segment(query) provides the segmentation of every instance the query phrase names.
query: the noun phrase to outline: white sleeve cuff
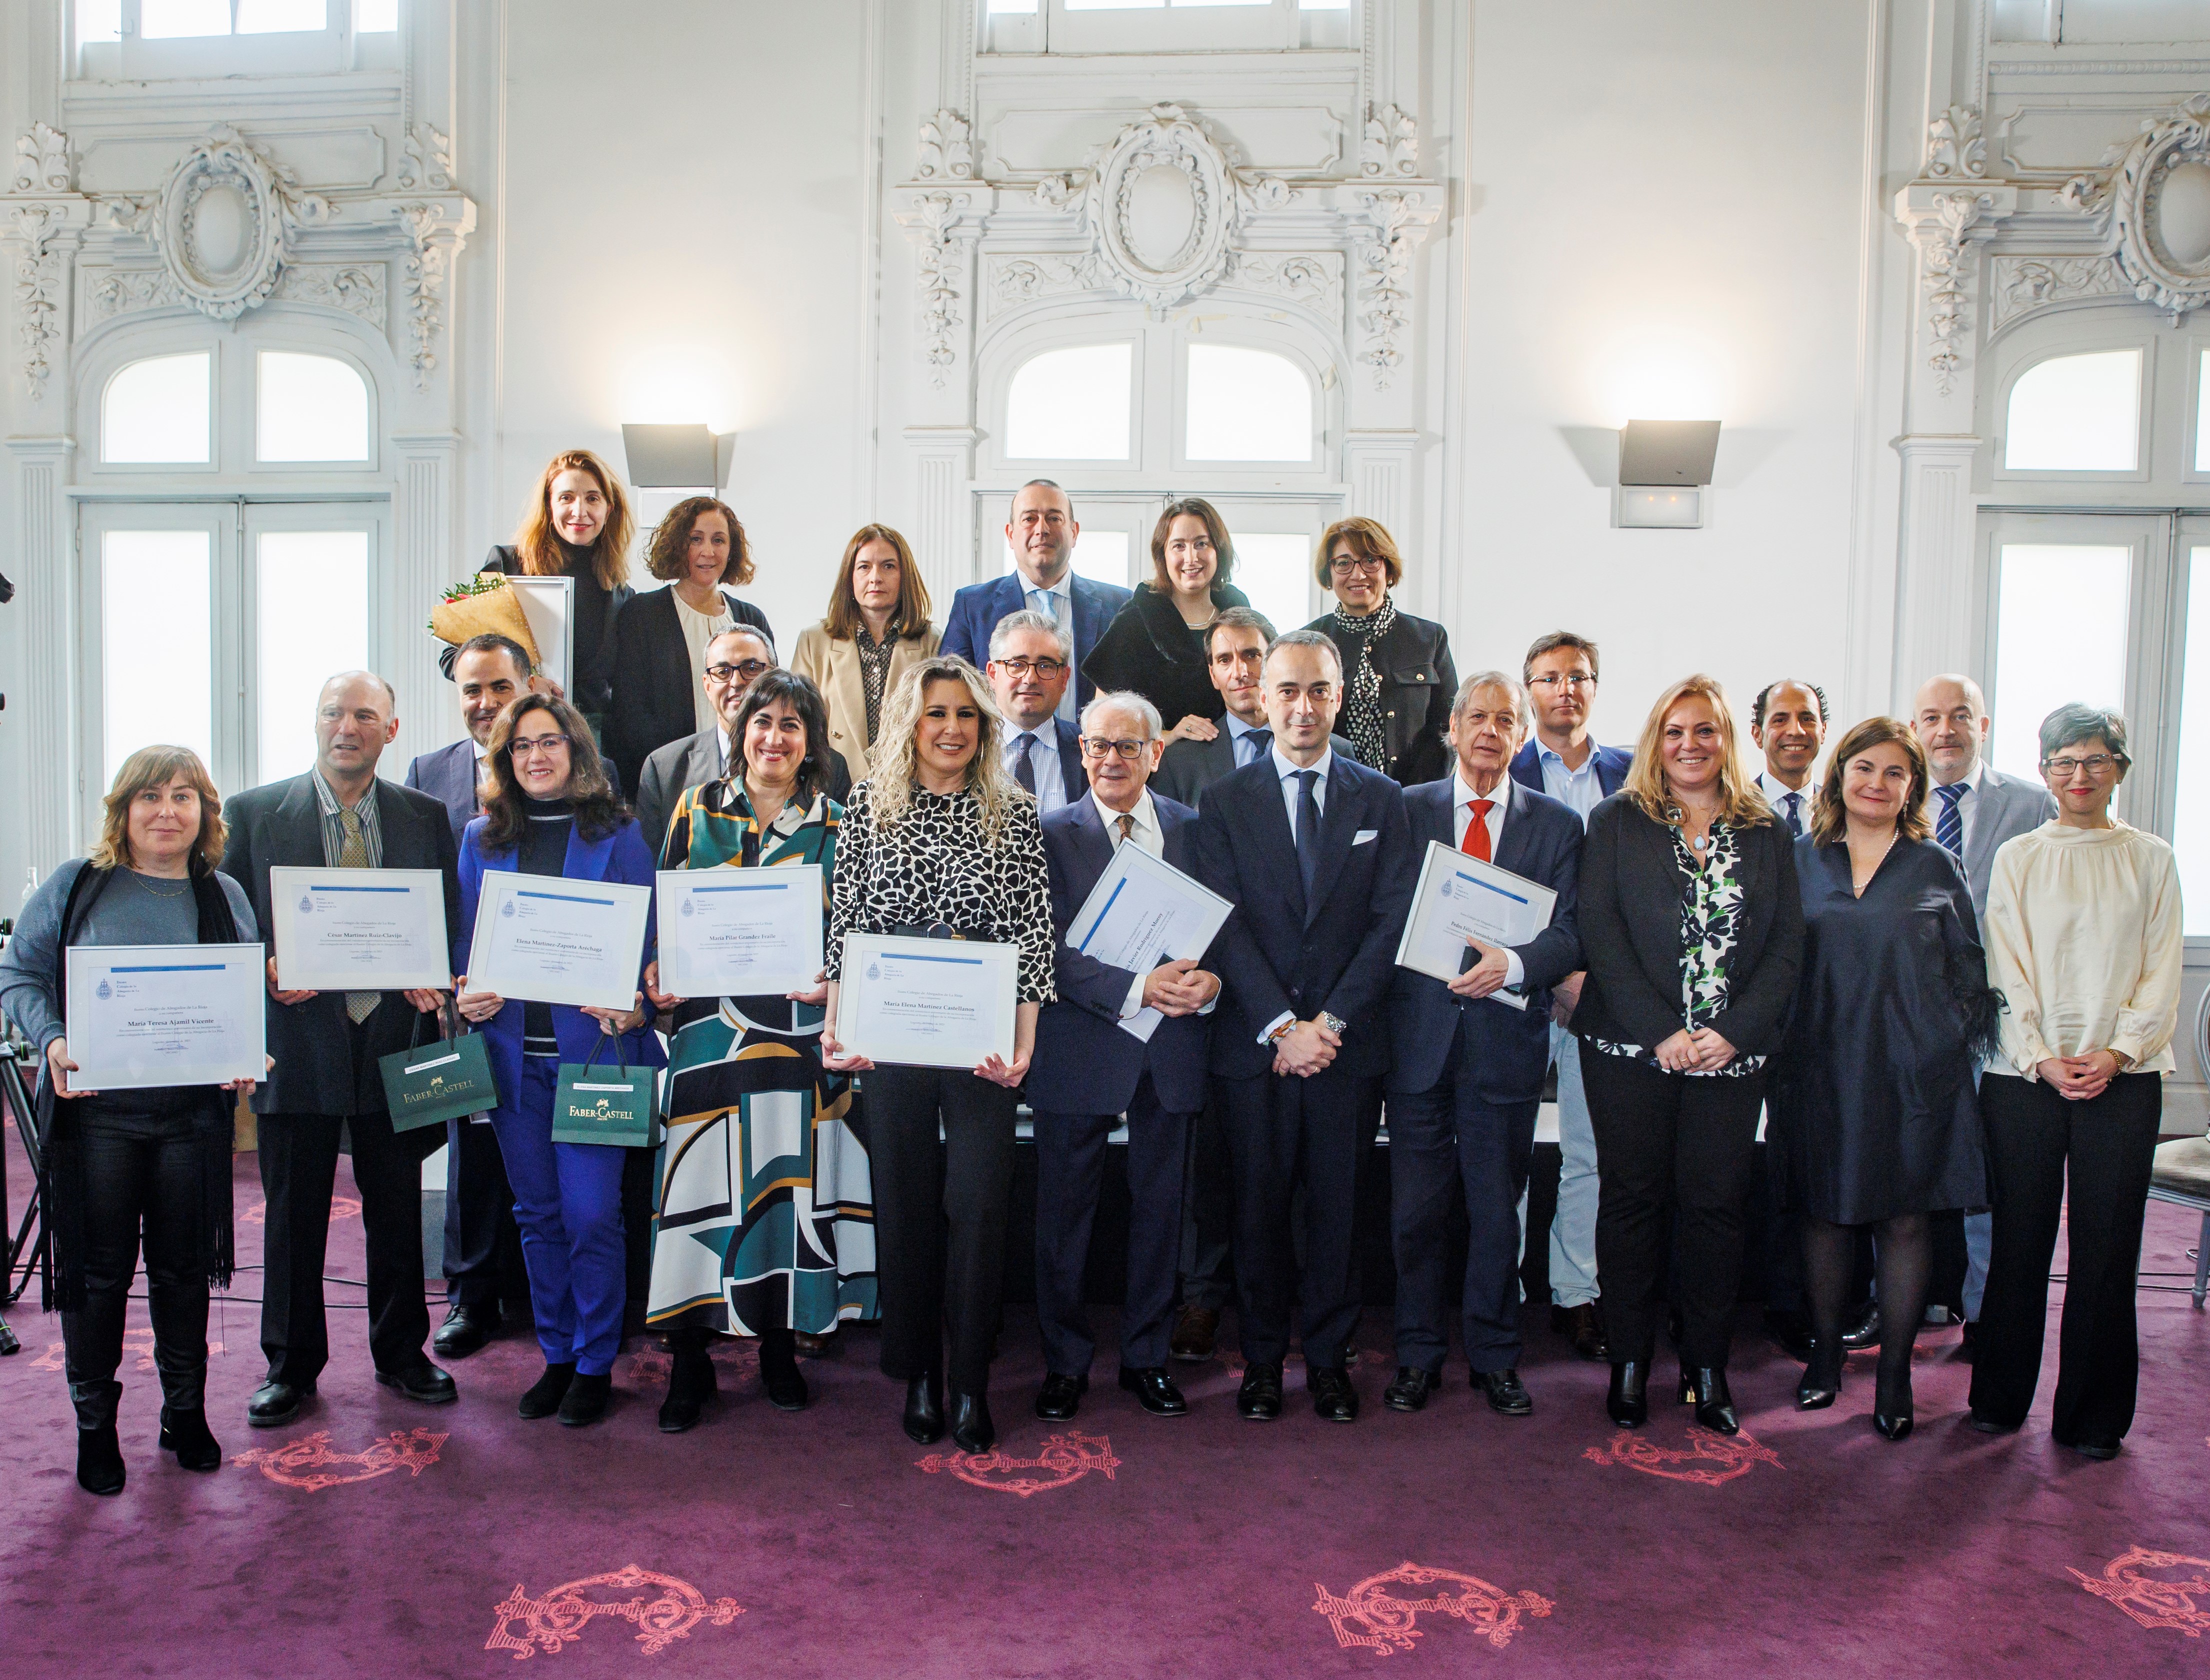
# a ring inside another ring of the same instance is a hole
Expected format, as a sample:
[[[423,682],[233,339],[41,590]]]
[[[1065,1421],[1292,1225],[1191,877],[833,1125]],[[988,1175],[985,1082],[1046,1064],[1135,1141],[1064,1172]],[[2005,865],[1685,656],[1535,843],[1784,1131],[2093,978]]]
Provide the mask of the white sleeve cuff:
[[[1276,1032],[1284,1025],[1292,1024],[1295,1019],[1292,1012],[1283,1011],[1266,1025],[1258,1036],[1258,1042],[1263,1045],[1268,1044]]]
[[[1507,948],[1506,951],[1507,960],[1507,971],[1503,985],[1507,987],[1518,987],[1523,985],[1525,979],[1525,971],[1522,960],[1517,951]]]
[[[1138,972],[1132,978],[1130,989],[1119,1013],[1122,1020],[1129,1019],[1139,1013],[1143,1007],[1143,996],[1147,976]]]

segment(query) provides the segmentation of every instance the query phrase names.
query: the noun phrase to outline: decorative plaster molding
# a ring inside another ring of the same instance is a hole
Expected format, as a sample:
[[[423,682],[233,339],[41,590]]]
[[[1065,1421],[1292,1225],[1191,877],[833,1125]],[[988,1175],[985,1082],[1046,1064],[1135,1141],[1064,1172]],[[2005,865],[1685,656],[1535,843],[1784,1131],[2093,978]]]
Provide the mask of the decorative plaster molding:
[[[1006,310],[1054,296],[1104,289],[1109,283],[1102,274],[1094,253],[992,253],[986,258],[984,283],[990,315],[994,316]]]
[[[2018,189],[1998,180],[1959,186],[1923,178],[1904,188],[1897,196],[1893,210],[1920,250],[1922,278],[1927,296],[1927,368],[1933,373],[1935,391],[1945,398],[1953,391],[1968,338],[1968,311],[1975,274],[1974,246],[1994,234],[1997,223],[2017,210]]]
[[[226,124],[186,149],[159,195],[150,232],[184,303],[217,320],[232,320],[271,296],[301,229],[328,222],[333,213],[329,199],[300,189],[294,172]],[[201,221],[217,193],[234,196],[244,220],[244,254],[224,268],[213,266],[221,254],[202,244]]]
[[[958,306],[964,261],[954,228],[970,202],[965,193],[935,192],[916,196],[910,210],[897,218],[918,244],[920,294],[922,311],[923,357],[930,370],[930,382],[939,388],[945,384],[957,358],[955,340],[961,321]]]
[[[1981,109],[1973,105],[1953,105],[1929,123],[1920,177],[1929,180],[2000,179],[2020,166],[2008,153],[2009,134],[2020,114],[2015,112],[1996,123],[1991,131],[1984,128]],[[1990,176],[1987,142],[1991,136],[1999,147],[1996,171]]]
[[[1357,358],[1369,366],[1375,388],[1387,389],[1404,359],[1398,340],[1411,327],[1410,266],[1413,249],[1420,234],[1434,221],[1438,212],[1426,208],[1424,193],[1391,189],[1359,195],[1373,226],[1370,238],[1358,246],[1365,309],[1358,318],[1369,340]]]
[[[67,193],[72,191],[72,168],[68,135],[42,121],[34,123],[29,133],[19,138],[15,148],[17,156],[11,190],[16,193]]]
[[[398,170],[397,185],[407,190],[450,191],[454,184],[454,169],[450,139],[427,123],[415,123],[402,141],[402,159]]]
[[[1233,252],[1221,285],[1243,291],[1274,294],[1309,307],[1335,324],[1342,320],[1345,261],[1339,251],[1285,253]]]
[[[1084,196],[1084,214],[1106,274],[1120,293],[1157,307],[1170,306],[1211,286],[1228,266],[1230,238],[1241,220],[1245,205],[1235,177],[1235,154],[1215,139],[1204,119],[1191,117],[1177,104],[1153,105],[1146,119],[1126,125],[1091,172]],[[1163,170],[1169,184],[1159,195],[1178,194],[1187,202],[1188,230],[1178,248],[1169,251],[1148,249],[1135,198],[1143,184]]]
[[[1361,173],[1366,178],[1417,178],[1417,126],[1415,119],[1392,103],[1377,112],[1370,111],[1364,127],[1361,152]]]
[[[9,215],[12,239],[21,247],[15,263],[16,298],[25,393],[34,402],[41,399],[52,369],[46,353],[62,336],[57,317],[65,278],[65,262],[49,249],[59,220],[53,207],[40,202],[15,206]]]
[[[2131,297],[2133,285],[2108,256],[2078,256],[1996,254],[1990,258],[1989,330],[1991,338],[2032,315],[2065,304],[2102,297]]]
[[[416,202],[398,206],[395,213],[403,223],[413,250],[403,262],[402,287],[406,296],[412,348],[408,358],[417,391],[426,391],[438,361],[432,345],[439,330],[450,256],[458,242],[458,232],[444,226],[445,208],[442,204]]]
[[[2170,251],[2162,237],[2159,199],[2165,186],[2179,168],[2210,166],[2210,93],[2197,94],[2160,117],[2143,119],[2139,135],[2128,146],[2107,153],[2102,171],[2074,177],[2063,187],[2062,200],[2071,208],[2086,214],[2108,214],[2108,251],[2131,285],[2133,297],[2168,313],[2175,325],[2190,310],[2210,304],[2210,258],[2183,265]]]
[[[916,178],[929,181],[965,181],[975,176],[969,123],[958,112],[942,108],[921,122]]]
[[[386,266],[380,262],[362,263],[299,264],[287,267],[274,296],[276,300],[322,305],[350,313],[382,331],[387,321]]]
[[[80,337],[93,327],[120,316],[157,308],[182,305],[184,301],[172,278],[163,269],[110,270],[90,286],[76,326]]]

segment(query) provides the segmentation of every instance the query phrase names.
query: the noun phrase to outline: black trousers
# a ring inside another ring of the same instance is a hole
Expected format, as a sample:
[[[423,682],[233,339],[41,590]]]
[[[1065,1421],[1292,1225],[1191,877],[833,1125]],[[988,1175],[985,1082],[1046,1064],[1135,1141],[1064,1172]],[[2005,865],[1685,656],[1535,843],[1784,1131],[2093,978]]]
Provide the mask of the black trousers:
[[[1579,1049],[1597,1152],[1600,1185],[1596,1247],[1608,1337],[1614,1362],[1651,1361],[1667,1264],[1667,1213],[1674,1215],[1670,1292],[1684,1319],[1681,1355],[1685,1368],[1724,1370],[1730,1347],[1730,1321],[1739,1291],[1747,1210],[1752,1189],[1756,1128],[1768,1081],[1764,1069],[1730,1077],[1670,1074],[1633,1058],[1603,1053],[1584,1040]]]
[[[466,1117],[447,1122],[447,1183],[442,1269],[450,1304],[524,1316],[528,1314],[528,1284],[514,1213],[514,1200],[493,1126]]]
[[[200,1240],[201,1192],[200,1147],[191,1107],[141,1107],[122,1099],[82,1099],[69,1119],[78,1127],[86,1190],[82,1265],[87,1298],[84,1308],[63,1313],[65,1371],[80,1430],[112,1423],[122,1388],[115,1380],[123,1353],[129,1291],[136,1269],[142,1231],[154,1360],[167,1407],[183,1412],[203,1407],[209,1293]]]
[[[1293,1305],[1301,1322],[1303,1359],[1307,1369],[1340,1369],[1360,1311],[1353,1235],[1358,1173],[1379,1129],[1381,1080],[1340,1072],[1332,1066],[1308,1078],[1267,1075],[1220,1082],[1227,1118],[1235,1203],[1235,1267],[1238,1290],[1240,1346],[1247,1364],[1283,1364],[1288,1352]],[[1303,1190],[1301,1269],[1291,1230],[1292,1203],[1300,1187]]]
[[[303,1387],[313,1383],[328,1363],[329,1347],[323,1286],[329,1209],[341,1131],[350,1132],[353,1176],[361,1199],[365,1241],[369,1345],[377,1370],[396,1374],[421,1361],[429,1333],[422,1249],[420,1157],[415,1133],[394,1134],[386,1113],[353,1115],[264,1114],[258,1122],[258,1160],[267,1205],[261,1340],[271,1379]]]
[[[1981,1081],[1981,1100],[1992,1190],[1992,1247],[1978,1331],[1971,1405],[2003,1425],[2022,1424],[2032,1402],[2043,1357],[2050,1266],[2061,1215],[2069,1237],[2051,1433],[2062,1443],[2122,1439],[2135,1414],[2139,1368],[2135,1286],[2146,1205],[2161,1111],[2162,1079],[2154,1074],[2121,1075],[2092,1100],[2068,1100],[2043,1082],[1990,1071]]]
[[[1040,1328],[1048,1372],[1073,1377],[1087,1375],[1096,1350],[1083,1289],[1109,1135],[1120,1117],[1113,1115],[1064,1115],[1036,1111],[1033,1122],[1037,1158],[1036,1220],[1036,1289]],[[1127,1109],[1126,1170],[1131,1195],[1120,1364],[1129,1369],[1162,1367],[1167,1364],[1181,1225],[1183,1178],[1191,1117],[1163,1110],[1146,1071]]]
[[[1469,1231],[1461,1299],[1464,1345],[1471,1370],[1488,1373],[1517,1367],[1521,1353],[1518,1203],[1528,1179],[1540,1095],[1509,1104],[1491,1103],[1476,1094],[1466,1025],[1460,1019],[1438,1084],[1423,1093],[1392,1094],[1388,1099],[1392,1243],[1397,1274],[1395,1322],[1398,1364],[1440,1373],[1449,1347],[1449,1216],[1462,1193]]]
[[[987,1393],[990,1361],[1002,1307],[1004,1260],[1015,1147],[1017,1093],[963,1070],[888,1065],[866,1074],[881,1322],[881,1369],[900,1380],[942,1370],[955,1391],[978,1395]]]
[[[1204,1111],[1192,1117],[1182,1201],[1183,1209],[1179,1264],[1182,1304],[1218,1311],[1228,1304],[1231,1285],[1229,1264],[1234,1231],[1234,1182],[1228,1139],[1224,1099],[1216,1081]]]

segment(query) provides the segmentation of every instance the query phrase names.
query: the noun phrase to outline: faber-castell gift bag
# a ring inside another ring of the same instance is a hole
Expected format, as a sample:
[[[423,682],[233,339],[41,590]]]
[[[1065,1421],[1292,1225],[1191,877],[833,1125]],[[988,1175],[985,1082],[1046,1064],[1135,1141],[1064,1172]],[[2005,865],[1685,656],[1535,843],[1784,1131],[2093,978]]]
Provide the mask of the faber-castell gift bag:
[[[408,1050],[379,1057],[379,1067],[394,1131],[411,1130],[497,1107],[498,1100],[483,1039],[474,1032],[454,1032],[454,1022],[443,1009],[439,1014],[440,1038],[428,1045],[419,1044],[423,1012],[419,1012]]]
[[[655,1069],[647,1066],[630,1067],[619,1064],[619,1045],[613,1033],[601,1032],[584,1063],[560,1064],[551,1135],[552,1141],[647,1147],[655,1142]],[[609,1063],[599,1063],[600,1052],[612,1044],[618,1061]]]

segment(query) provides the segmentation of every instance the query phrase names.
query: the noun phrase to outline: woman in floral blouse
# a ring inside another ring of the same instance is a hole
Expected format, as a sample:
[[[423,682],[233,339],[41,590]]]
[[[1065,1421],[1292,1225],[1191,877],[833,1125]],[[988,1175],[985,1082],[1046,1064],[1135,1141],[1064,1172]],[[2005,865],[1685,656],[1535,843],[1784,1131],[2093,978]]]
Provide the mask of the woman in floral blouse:
[[[1699,1423],[1729,1435],[1740,1428],[1725,1376],[1766,1059],[1778,1048],[1798,976],[1803,923],[1790,830],[1776,821],[1740,760],[1733,716],[1719,683],[1700,675],[1673,684],[1649,714],[1627,783],[1591,812],[1580,872],[1579,918],[1589,976],[1573,1022],[1598,1153],[1600,1193],[1596,1247],[1613,1369],[1608,1409],[1624,1428],[1643,1423],[1670,1209],[1675,1229],[1671,1288],[1683,1316],[1680,1400],[1694,1403]]]

